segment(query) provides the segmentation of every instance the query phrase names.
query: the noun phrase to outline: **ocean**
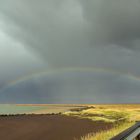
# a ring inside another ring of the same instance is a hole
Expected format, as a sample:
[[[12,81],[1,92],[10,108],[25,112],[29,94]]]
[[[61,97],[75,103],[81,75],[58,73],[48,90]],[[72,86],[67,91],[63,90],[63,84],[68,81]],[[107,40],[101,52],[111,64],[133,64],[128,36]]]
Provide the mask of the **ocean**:
[[[54,105],[56,104],[52,105],[54,104],[40,105],[25,105],[9,104],[0,104],[0,115],[7,114],[33,114],[31,113],[38,114],[43,114],[58,113],[67,111],[74,108],[79,108],[79,106],[71,105]]]
[[[13,105],[9,104],[1,104],[0,107],[0,114],[22,114],[31,112],[35,112],[35,111],[47,109],[47,106],[36,106],[38,105],[32,106],[26,106],[22,105],[24,106],[17,105],[11,104]]]

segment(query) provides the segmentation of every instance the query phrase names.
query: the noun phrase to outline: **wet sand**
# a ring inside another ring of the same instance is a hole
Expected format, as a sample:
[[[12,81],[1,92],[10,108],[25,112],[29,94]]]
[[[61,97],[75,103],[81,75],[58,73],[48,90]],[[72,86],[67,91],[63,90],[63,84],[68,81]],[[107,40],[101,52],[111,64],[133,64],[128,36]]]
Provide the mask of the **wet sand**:
[[[18,115],[16,116],[12,116],[0,117],[0,140],[74,140],[74,138],[79,138],[91,132],[96,132],[107,129],[111,128],[112,126],[111,124],[102,122],[94,122],[90,120],[86,119],[79,119],[74,117],[70,117],[61,115]]]

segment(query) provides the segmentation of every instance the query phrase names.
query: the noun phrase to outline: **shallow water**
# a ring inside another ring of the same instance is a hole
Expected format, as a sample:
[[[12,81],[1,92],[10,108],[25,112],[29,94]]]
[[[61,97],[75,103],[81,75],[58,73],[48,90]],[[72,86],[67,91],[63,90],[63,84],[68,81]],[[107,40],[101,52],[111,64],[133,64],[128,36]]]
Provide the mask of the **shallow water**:
[[[30,114],[32,113],[37,114],[45,114],[56,113],[68,111],[70,109],[75,108],[79,108],[79,106],[63,105],[24,105],[8,104],[0,104],[0,114],[25,114],[23,113]]]
[[[47,106],[22,106],[7,104],[5,105],[1,104],[0,107],[0,114],[21,114],[31,112],[37,111],[45,109],[47,109]]]

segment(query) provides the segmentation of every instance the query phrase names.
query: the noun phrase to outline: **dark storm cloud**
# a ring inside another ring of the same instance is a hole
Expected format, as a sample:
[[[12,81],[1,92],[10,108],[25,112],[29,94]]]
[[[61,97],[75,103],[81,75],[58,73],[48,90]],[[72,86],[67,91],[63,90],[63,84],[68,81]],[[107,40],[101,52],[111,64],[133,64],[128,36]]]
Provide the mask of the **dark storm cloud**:
[[[69,67],[82,66],[98,67],[114,69],[116,71],[122,71],[125,73],[132,73],[138,75],[140,74],[140,68],[139,63],[140,55],[139,51],[140,41],[140,0],[65,0],[0,0],[0,21],[2,21],[2,31],[9,35],[15,42],[18,41],[31,53],[36,57],[41,57],[48,64],[48,68]],[[128,99],[130,102],[133,96],[133,101],[136,101],[139,94],[139,81],[128,79],[123,75],[110,75],[106,77],[104,82],[104,76],[96,73],[92,80],[88,76],[85,83],[83,79],[76,80],[74,78],[69,81],[62,80],[51,81],[51,78],[47,83],[47,87],[43,86],[46,82],[41,81],[36,85],[40,87],[35,94],[37,100],[39,91],[44,97],[47,95],[51,102],[56,101],[63,102],[71,98],[71,100],[89,101],[91,100],[97,102],[103,99],[107,102],[111,101],[115,103],[115,100],[120,98],[124,101],[127,101],[127,95],[129,95]],[[31,98],[33,95],[32,87],[35,88],[31,83],[31,87],[25,87],[26,91],[31,91]],[[16,98],[16,93],[20,93],[18,88],[15,93],[15,100]],[[78,95],[82,95],[80,99]],[[47,90],[47,93],[43,92]]]
[[[137,81],[124,76],[124,77],[117,75],[108,74],[104,73],[100,74],[94,73],[69,73],[69,76],[64,74],[51,76],[46,76],[44,75],[40,77],[32,78],[27,81],[22,81],[24,82],[19,83],[13,87],[9,87],[4,90],[2,95],[1,93],[0,96],[0,101],[4,103],[10,102],[11,103],[118,103],[139,102],[139,97],[140,97],[139,93],[140,87],[140,81]]]
[[[23,41],[29,49],[40,55],[42,57],[52,66],[62,66],[85,65],[93,65],[98,63],[98,56],[101,52],[99,46],[107,47],[112,44],[114,44],[121,48],[125,46],[132,49],[135,48],[139,48],[140,40],[139,42],[140,34],[140,19],[139,15],[140,11],[140,2],[137,0],[124,0],[120,1],[112,0],[86,0],[88,1],[80,0],[62,0],[58,2],[57,0],[47,0],[36,1],[38,0],[30,1],[17,0],[11,1],[7,0],[2,2],[1,7],[1,12],[9,29],[7,32],[12,35],[17,39]],[[108,53],[103,56],[109,55],[113,51],[112,47]],[[95,58],[97,60],[95,63]]]
[[[109,43],[125,45],[133,47],[135,45],[134,42],[140,39],[140,1],[138,0],[104,0],[88,0],[86,1],[82,0],[78,0],[82,3],[83,11],[84,18],[86,19],[89,26],[89,29],[91,40],[102,44],[102,43],[111,44]]]

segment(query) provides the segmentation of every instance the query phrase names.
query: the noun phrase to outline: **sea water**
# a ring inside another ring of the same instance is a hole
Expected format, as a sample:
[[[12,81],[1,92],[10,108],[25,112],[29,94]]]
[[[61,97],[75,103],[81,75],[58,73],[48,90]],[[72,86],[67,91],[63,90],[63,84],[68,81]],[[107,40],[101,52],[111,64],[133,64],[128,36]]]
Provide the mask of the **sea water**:
[[[40,110],[47,109],[47,106],[36,106],[38,105],[34,106],[28,106],[24,105],[26,106],[22,105],[24,106],[20,105],[16,105],[12,104],[13,105],[9,104],[1,104],[0,107],[0,114],[22,114],[26,113]]]

